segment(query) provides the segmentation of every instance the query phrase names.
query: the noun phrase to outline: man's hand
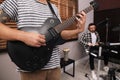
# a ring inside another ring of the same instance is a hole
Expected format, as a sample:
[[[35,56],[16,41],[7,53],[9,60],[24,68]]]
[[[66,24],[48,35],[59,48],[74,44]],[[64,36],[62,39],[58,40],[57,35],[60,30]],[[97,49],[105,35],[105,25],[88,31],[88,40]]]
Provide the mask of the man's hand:
[[[92,44],[93,43],[88,43],[88,46],[98,46],[99,44],[98,43]]]
[[[93,44],[92,43],[88,43],[88,46],[93,46]]]
[[[98,44],[100,43],[95,43],[96,46],[100,45]]]
[[[81,13],[77,14],[76,21],[77,19],[77,29],[81,32],[84,30],[85,26],[86,19],[86,15],[85,12],[82,11]]]
[[[36,47],[45,46],[46,45],[45,41],[46,43],[45,38],[45,36],[37,33],[29,32],[25,32],[24,36],[25,34],[25,37],[20,41],[22,41],[26,44],[30,46]]]

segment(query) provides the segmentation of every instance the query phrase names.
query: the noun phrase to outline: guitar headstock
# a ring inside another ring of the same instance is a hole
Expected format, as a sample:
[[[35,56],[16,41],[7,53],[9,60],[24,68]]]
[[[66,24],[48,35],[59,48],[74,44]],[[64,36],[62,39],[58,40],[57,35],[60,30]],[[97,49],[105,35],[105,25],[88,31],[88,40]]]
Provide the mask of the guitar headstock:
[[[98,7],[98,3],[95,1],[91,1],[90,4],[94,9],[95,11]]]

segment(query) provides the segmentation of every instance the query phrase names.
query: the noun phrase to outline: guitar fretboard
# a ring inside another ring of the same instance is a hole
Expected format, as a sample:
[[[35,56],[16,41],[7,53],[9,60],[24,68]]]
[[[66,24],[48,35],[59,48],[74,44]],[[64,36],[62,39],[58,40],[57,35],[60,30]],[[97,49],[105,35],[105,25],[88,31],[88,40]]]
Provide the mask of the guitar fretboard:
[[[92,10],[94,9],[92,8],[94,7],[90,6],[88,7],[83,10],[86,14]]]
[[[75,22],[77,16],[76,15],[69,18],[67,20],[62,23],[54,27],[57,32],[60,33],[62,30],[66,29],[68,27],[71,25]],[[86,14],[92,10],[93,10],[93,7],[91,5],[83,10],[81,10],[84,11]],[[81,12],[81,11],[80,11]]]

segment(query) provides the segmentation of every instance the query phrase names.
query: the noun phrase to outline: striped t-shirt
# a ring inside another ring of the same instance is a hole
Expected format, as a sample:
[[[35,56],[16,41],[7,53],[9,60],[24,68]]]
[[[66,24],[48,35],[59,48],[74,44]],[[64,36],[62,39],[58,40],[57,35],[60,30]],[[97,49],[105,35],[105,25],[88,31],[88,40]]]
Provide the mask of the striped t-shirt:
[[[5,0],[0,6],[1,9],[3,9],[3,11],[7,13],[11,18],[12,19],[16,21],[17,22],[17,26],[18,28],[25,27],[40,27],[48,17],[52,17],[53,16],[49,7],[47,4],[43,4],[39,2],[36,0]],[[53,68],[60,67],[60,52],[57,46],[53,49],[53,52],[50,60],[47,64],[43,69],[49,69]],[[56,6],[52,4],[54,10],[56,14],[60,18],[58,14],[57,7],[54,7]]]

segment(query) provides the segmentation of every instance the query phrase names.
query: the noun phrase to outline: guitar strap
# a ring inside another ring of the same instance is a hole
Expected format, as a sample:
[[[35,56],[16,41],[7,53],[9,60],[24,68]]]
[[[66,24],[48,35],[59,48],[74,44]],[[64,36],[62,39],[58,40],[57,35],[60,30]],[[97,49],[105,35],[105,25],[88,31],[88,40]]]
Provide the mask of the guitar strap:
[[[58,18],[58,21],[59,19],[54,10],[49,0],[47,0],[47,2],[52,13],[54,17]]]

